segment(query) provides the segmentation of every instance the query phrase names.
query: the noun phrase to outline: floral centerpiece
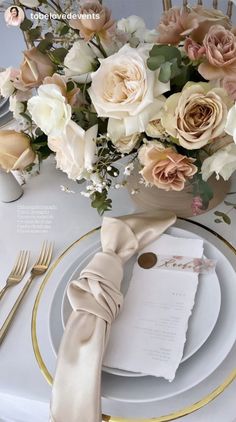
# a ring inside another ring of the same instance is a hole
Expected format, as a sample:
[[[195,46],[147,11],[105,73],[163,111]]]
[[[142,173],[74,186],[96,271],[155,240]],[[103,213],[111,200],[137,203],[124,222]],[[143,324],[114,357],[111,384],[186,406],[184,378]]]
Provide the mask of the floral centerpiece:
[[[180,191],[191,184],[195,211],[206,209],[213,194],[207,182],[211,175],[227,180],[236,168],[236,32],[229,19],[223,12],[198,6],[193,7],[173,8],[165,12],[155,30],[148,30],[140,17],[134,15],[115,22],[110,11],[98,1],[84,2],[76,11],[74,6],[67,3],[62,6],[53,0],[21,0],[19,4],[24,10],[26,17],[21,26],[29,47],[24,53],[23,61],[19,69],[8,68],[0,74],[0,94],[10,98],[10,107],[19,123],[19,129],[29,141],[30,147],[39,161],[54,153],[57,167],[67,174],[69,178],[86,184],[83,194],[91,199],[92,206],[102,213],[112,208],[109,189],[125,186],[135,163],[139,163],[139,173],[140,183],[166,190]],[[44,19],[49,25],[49,30],[41,23]],[[119,160],[125,157],[125,164],[119,165]],[[5,147],[9,138],[6,136],[4,142]]]

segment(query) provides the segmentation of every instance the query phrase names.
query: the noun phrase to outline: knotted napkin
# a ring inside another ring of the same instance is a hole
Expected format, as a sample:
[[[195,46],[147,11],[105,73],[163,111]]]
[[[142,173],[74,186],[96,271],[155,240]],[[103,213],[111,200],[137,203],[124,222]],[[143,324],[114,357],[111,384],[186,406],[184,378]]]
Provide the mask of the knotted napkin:
[[[158,211],[154,214],[139,214],[117,218],[104,217],[101,229],[101,239],[102,251],[97,253],[85,269],[81,272],[79,280],[72,281],[67,289],[68,297],[73,310],[69,319],[61,342],[52,392],[51,409],[51,422],[101,422],[101,398],[100,393],[102,362],[104,353],[109,337],[110,328],[112,323],[119,313],[123,302],[123,296],[120,290],[121,282],[123,278],[123,264],[137,252],[156,239],[170,226],[175,222],[176,218],[172,213],[165,211]]]

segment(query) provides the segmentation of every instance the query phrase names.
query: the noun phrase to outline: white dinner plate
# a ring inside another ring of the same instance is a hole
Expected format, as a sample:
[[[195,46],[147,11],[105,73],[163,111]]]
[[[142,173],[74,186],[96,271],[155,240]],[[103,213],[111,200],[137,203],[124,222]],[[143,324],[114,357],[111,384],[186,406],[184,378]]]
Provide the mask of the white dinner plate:
[[[221,308],[218,320],[212,334],[209,339],[192,357],[181,364],[177,372],[175,380],[170,383],[164,379],[148,376],[136,378],[116,376],[113,374],[103,373],[102,393],[104,397],[114,400],[132,402],[149,402],[172,397],[195,386],[213,372],[228,354],[235,340],[236,334],[236,309],[235,304],[232,298],[236,293],[236,284],[234,271],[230,264],[223,254],[208,241],[204,239],[204,252],[207,257],[217,260],[217,272],[221,287],[222,301]],[[57,332],[59,324],[58,312],[55,305],[58,299],[56,297],[55,292],[63,294],[66,285],[62,286],[61,280],[69,280],[71,276],[78,266],[77,258],[84,259],[83,253],[90,247],[94,234],[83,240],[83,246],[79,243],[76,247],[71,250],[70,257],[60,263],[54,271],[42,297],[41,301],[45,300],[44,306],[40,307],[45,315],[45,309],[51,309],[47,324],[48,324],[49,340],[51,342],[51,332]],[[172,228],[167,232],[182,237],[200,237],[192,233],[184,231],[176,228]],[[212,294],[207,300],[208,304],[212,306]],[[51,343],[51,353],[53,353],[55,363],[55,356]],[[50,288],[50,283],[55,286]]]
[[[183,362],[193,355],[205,342],[211,333],[216,323],[219,314],[221,301],[221,295],[219,281],[215,272],[214,274],[200,275],[199,280],[199,284],[192,315],[189,321],[189,325],[187,334],[187,338],[184,350],[184,354],[181,362]],[[60,307],[63,329],[72,310],[66,294],[66,284],[69,282],[65,278],[59,283],[65,285],[65,289],[63,297],[55,293],[56,301],[53,301],[53,314],[51,318],[51,325],[53,325],[52,320],[54,318],[59,319]],[[93,244],[83,254],[82,258],[78,257],[79,264],[69,280],[77,279],[80,273],[89,262],[95,253],[100,250],[100,232],[93,235]],[[125,268],[124,277],[121,288],[124,297],[128,289],[130,280],[132,276],[132,269],[137,257],[134,257]],[[52,344],[56,355],[62,334],[62,330],[58,323],[58,330],[51,329],[51,334]],[[103,367],[105,372],[122,376],[146,376],[143,374],[137,373],[114,368]],[[209,305],[205,299],[210,296],[212,299],[212,306],[209,310]],[[177,234],[178,229],[172,229],[174,235],[181,237],[182,230]],[[184,234],[191,236],[191,233],[187,232]],[[57,308],[58,316],[56,317],[55,312]]]
[[[178,220],[175,226],[191,231],[191,237],[204,239],[206,256],[218,260],[217,271],[221,287],[221,308],[218,320],[212,334],[208,340],[197,353],[180,366],[176,380],[171,383],[160,383],[160,379],[152,377],[135,378],[121,377],[103,373],[102,380],[102,409],[105,414],[119,417],[132,418],[157,418],[161,421],[169,421],[193,412],[207,404],[224,391],[236,377],[234,350],[229,353],[235,341],[236,333],[236,309],[235,305],[236,287],[236,278],[234,270],[230,262],[235,265],[236,250],[209,229],[196,222]],[[35,302],[32,317],[32,341],[35,357],[41,371],[47,381],[51,384],[56,365],[56,361],[50,339],[49,322],[49,310],[59,282],[69,266],[91,245],[91,235],[87,234],[74,243],[56,260],[43,280]],[[160,392],[163,392],[162,397],[171,397],[160,400]],[[209,309],[211,306],[211,298],[209,298]],[[56,328],[58,322],[53,320]],[[189,388],[185,389],[187,383]]]

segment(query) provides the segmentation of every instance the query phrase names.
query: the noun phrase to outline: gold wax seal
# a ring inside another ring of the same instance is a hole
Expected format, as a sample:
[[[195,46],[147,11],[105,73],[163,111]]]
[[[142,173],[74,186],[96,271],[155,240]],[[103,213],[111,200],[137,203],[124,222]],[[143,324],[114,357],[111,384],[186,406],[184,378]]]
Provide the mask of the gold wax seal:
[[[149,269],[153,267],[157,262],[157,257],[155,253],[150,252],[146,252],[146,253],[141,254],[138,259],[138,262],[139,266],[145,269]]]

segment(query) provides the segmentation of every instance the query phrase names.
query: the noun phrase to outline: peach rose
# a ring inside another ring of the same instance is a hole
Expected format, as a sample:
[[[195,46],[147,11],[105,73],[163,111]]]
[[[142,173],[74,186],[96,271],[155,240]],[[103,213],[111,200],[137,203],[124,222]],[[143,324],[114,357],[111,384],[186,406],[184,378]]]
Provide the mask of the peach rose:
[[[229,100],[226,91],[222,88],[211,88],[210,83],[196,83],[188,82],[185,86],[182,92],[170,96],[166,101],[162,117],[162,124],[168,134],[177,139],[177,142],[183,147],[190,150],[201,148],[217,137],[223,135],[228,113]]]
[[[0,133],[0,166],[3,170],[7,171],[14,170],[22,170],[31,164],[32,164],[35,158],[35,154],[31,148],[30,144],[30,140],[28,136],[22,133],[17,132],[13,130],[2,130]]]
[[[75,88],[68,92],[67,90],[66,79],[60,75],[55,73],[51,77],[49,76],[44,79],[43,84],[52,84],[56,85],[60,88],[61,92],[61,94],[67,99],[68,105],[69,103],[72,107],[77,102],[79,93],[80,93],[80,89],[75,87]]]
[[[171,190],[180,191],[184,188],[185,182],[197,172],[197,167],[193,164],[195,160],[177,153],[173,148],[165,148],[164,145],[156,141],[151,141],[141,147],[139,154],[139,159],[142,165],[144,166],[141,172],[140,172],[146,182],[156,186],[167,191]]]
[[[191,13],[189,13],[189,9],[172,8],[163,13],[161,20],[157,29],[158,35],[157,42],[163,44],[178,44],[185,36],[189,35],[198,24],[197,20],[194,19]]]
[[[225,76],[235,76],[236,68],[236,36],[230,31],[225,29],[223,26],[218,25],[211,28],[205,37],[203,43],[203,45],[205,48],[206,57],[207,61],[201,64],[198,69],[199,73],[206,79],[210,80],[223,78]]]
[[[108,41],[115,32],[115,21],[111,17],[111,11],[97,1],[88,1],[81,6],[80,11],[80,15],[88,15],[85,17],[81,17],[77,19],[70,20],[69,24],[73,29],[77,29],[80,31],[80,35],[87,41],[91,40],[94,36],[94,35],[98,34],[100,38]]]
[[[202,43],[205,36],[208,32],[211,27],[215,25],[220,25],[227,29],[230,29],[232,25],[231,25],[229,17],[227,16],[221,11],[213,8],[211,9],[202,6],[198,5],[190,8],[193,15],[194,13],[198,23],[197,27],[191,32],[191,38],[198,43]]]
[[[42,53],[35,47],[31,49],[24,52],[24,60],[20,67],[20,73],[18,77],[14,80],[14,86],[18,89],[23,91],[31,88],[38,87],[43,81],[46,76],[51,76],[54,70],[54,66],[50,59],[44,54]]]
[[[214,9],[206,9],[202,6],[198,6],[179,9],[181,8],[172,8],[165,12],[157,29],[159,35],[157,42],[164,44],[177,44],[188,35],[191,34],[191,38],[196,42],[201,44],[210,27],[214,25],[221,25],[230,30],[231,25],[228,17],[218,10]]]

